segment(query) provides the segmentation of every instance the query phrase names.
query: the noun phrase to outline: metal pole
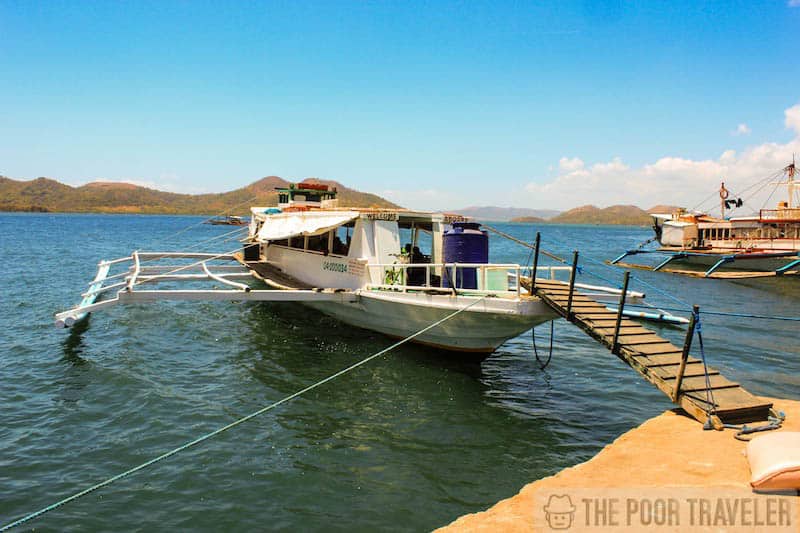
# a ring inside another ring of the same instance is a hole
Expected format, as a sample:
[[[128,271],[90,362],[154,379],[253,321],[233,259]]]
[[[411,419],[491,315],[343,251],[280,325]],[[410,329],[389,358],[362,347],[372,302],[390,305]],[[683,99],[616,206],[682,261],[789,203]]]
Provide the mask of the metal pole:
[[[692,315],[688,327],[682,352],[680,365],[676,377],[675,386],[671,398],[673,402],[677,402],[684,373],[692,343],[696,320],[699,313],[699,306],[694,304]]]
[[[539,254],[540,244],[540,232],[537,231],[535,241],[535,248],[532,266],[531,281],[531,294],[535,287],[538,265]]]
[[[622,291],[618,305],[618,312],[615,327],[612,345],[612,353],[616,355],[619,349],[618,342],[619,332],[625,304],[629,282],[630,272],[625,270]]]
[[[566,318],[569,320],[571,317],[571,310],[574,290],[575,280],[579,255],[579,253],[576,249],[573,253],[572,269],[571,270],[569,284],[569,289],[567,307],[567,314]]]

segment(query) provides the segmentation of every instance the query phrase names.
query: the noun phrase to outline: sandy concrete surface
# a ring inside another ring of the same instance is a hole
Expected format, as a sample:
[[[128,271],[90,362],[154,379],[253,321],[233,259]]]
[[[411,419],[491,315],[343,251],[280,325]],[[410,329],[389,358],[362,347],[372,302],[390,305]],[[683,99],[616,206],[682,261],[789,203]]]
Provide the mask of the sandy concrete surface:
[[[697,509],[688,509],[687,495],[714,498],[718,495],[750,497],[755,495],[749,485],[750,470],[744,451],[747,444],[734,438],[735,430],[703,431],[701,424],[677,410],[666,412],[623,434],[588,461],[526,485],[518,494],[499,502],[485,511],[463,516],[437,531],[557,531],[545,519],[543,508],[554,494],[569,495],[578,514],[573,515],[574,523],[561,531],[589,530],[600,531],[648,529],[635,516],[631,525],[625,521],[625,508],[612,520],[590,507],[589,499],[612,495],[634,507],[630,497],[656,498],[663,496],[679,499],[682,513],[692,512],[692,526],[698,525]],[[800,496],[780,496],[782,505],[791,505],[791,527],[782,529],[768,526],[786,525],[785,520],[777,525],[774,513],[766,521],[752,516],[738,516],[738,528],[690,527],[686,515],[680,524],[673,523],[671,527],[660,527],[658,531],[720,530],[741,531],[798,531]],[[800,431],[800,401],[769,399],[787,416],[781,431]],[[583,521],[580,512],[592,519]]]

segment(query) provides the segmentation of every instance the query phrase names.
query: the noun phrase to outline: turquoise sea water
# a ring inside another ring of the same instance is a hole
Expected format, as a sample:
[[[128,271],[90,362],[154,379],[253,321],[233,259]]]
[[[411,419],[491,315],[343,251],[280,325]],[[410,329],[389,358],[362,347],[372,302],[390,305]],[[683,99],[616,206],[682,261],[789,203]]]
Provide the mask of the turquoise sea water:
[[[45,530],[288,529],[319,530],[418,530],[435,528],[515,494],[524,484],[586,460],[620,434],[672,406],[666,397],[574,327],[561,320],[556,322],[553,362],[542,372],[533,358],[530,333],[513,339],[480,365],[461,362],[431,349],[407,345],[292,402],[187,451],[56,510],[28,524]],[[292,393],[393,343],[382,335],[351,328],[296,304],[175,303],[119,307],[93,315],[87,327],[68,331],[53,328],[53,313],[75,305],[100,260],[127,255],[132,249],[178,249],[232,229],[200,225],[175,237],[174,233],[202,219],[196,217],[96,215],[0,214],[0,519],[3,524],[122,471]],[[706,317],[702,326],[710,363],[755,393],[800,399],[800,327],[799,323]],[[643,279],[707,309],[800,317],[800,279],[749,285],[638,272]],[[502,225],[503,230],[530,241],[540,228],[544,247],[566,256],[573,247],[589,258],[605,260],[651,236],[648,228]],[[525,262],[527,250],[493,236],[490,255],[494,262]],[[588,271],[619,281],[621,270],[584,263]],[[675,305],[647,287],[633,283],[654,303]],[[682,330],[663,327],[658,332],[679,343]],[[545,346],[549,328],[539,327],[539,346]],[[584,272],[581,282],[606,283]]]

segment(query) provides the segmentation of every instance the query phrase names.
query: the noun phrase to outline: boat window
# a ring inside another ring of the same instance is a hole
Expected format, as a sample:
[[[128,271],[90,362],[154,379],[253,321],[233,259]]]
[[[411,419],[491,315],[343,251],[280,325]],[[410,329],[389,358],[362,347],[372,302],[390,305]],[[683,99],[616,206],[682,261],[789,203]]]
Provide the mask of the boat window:
[[[308,239],[308,243],[306,249],[309,251],[319,252],[328,255],[328,238],[330,234],[326,233],[321,235],[310,236],[306,239]]]
[[[299,249],[304,249],[305,239],[303,236],[297,236],[289,239],[288,244],[289,247]]]
[[[432,233],[420,227],[414,226],[408,230],[401,230],[401,242],[404,242],[403,249],[403,253],[406,257],[407,262],[413,264],[427,264],[431,263],[432,248]],[[426,267],[413,267],[407,269],[407,284],[413,286],[421,286],[426,284]]]
[[[352,237],[352,226],[341,226],[334,231],[334,233],[331,252],[336,255],[348,256],[350,244]]]
[[[289,244],[288,239],[281,239],[283,240],[279,240],[271,241],[270,244],[272,245],[285,246],[289,246]]]

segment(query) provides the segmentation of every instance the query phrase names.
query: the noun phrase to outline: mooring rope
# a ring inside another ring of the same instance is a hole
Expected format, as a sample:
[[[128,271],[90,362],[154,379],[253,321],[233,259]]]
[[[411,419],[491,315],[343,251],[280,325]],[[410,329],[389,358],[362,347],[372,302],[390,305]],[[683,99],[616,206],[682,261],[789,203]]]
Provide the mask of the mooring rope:
[[[535,246],[528,243],[522,240],[512,236],[498,229],[493,227],[486,224],[481,224],[482,227],[518,244],[531,249],[535,249]],[[539,250],[540,253],[550,258],[563,264],[569,264],[567,260],[560,257],[554,254],[548,252],[544,250]]]
[[[238,419],[233,422],[197,438],[123,472],[60,500],[39,510],[35,511],[0,528],[0,532],[6,531],[43,515],[44,514],[148,467],[216,436],[296,398],[333,380],[373,360],[406,343],[449,320],[484,300],[488,296],[483,296],[426,327],[380,351],[365,358],[307,387],[256,411]]]
[[[535,327],[531,329],[532,335],[532,341],[534,352],[535,357],[538,364],[541,370],[545,370],[550,363],[552,358],[553,353],[554,337],[554,322],[552,319],[550,322],[550,327],[549,350],[547,358],[544,362],[541,361],[539,355],[536,340],[536,336]]]
[[[233,210],[243,205],[248,204],[257,199],[257,195],[252,197],[237,204],[218,214],[187,226],[178,231],[158,239],[153,242],[164,242],[172,239],[188,231],[189,230],[201,225],[216,217],[223,216],[230,213]]]
[[[704,429],[709,429],[713,428],[711,421],[711,417],[716,415],[716,403],[714,397],[706,358],[702,333],[702,324],[699,310],[696,309],[692,311],[695,321],[695,334],[697,335],[704,374],[704,378],[706,387],[706,402],[709,407],[706,413],[708,418],[704,425]]]
[[[227,242],[234,239],[238,240],[240,232],[242,234],[249,229],[246,227],[238,227],[235,229],[218,235],[205,240],[199,241],[193,244],[187,246],[182,250],[187,251],[193,250],[210,243],[222,239],[219,243]],[[159,260],[169,256],[162,255],[158,256],[150,257],[146,259],[140,259],[141,264],[142,263]]]

